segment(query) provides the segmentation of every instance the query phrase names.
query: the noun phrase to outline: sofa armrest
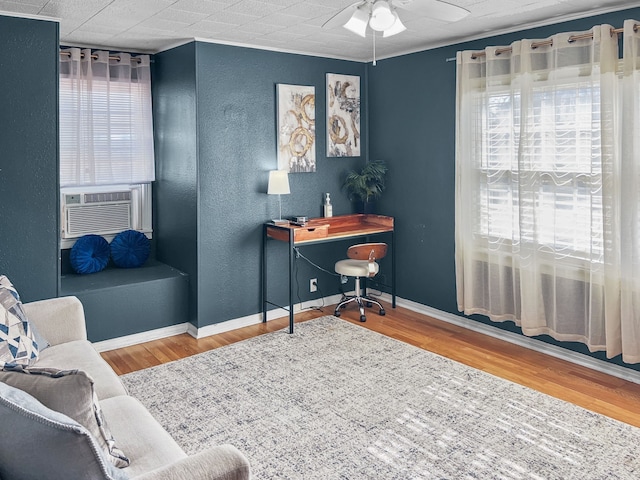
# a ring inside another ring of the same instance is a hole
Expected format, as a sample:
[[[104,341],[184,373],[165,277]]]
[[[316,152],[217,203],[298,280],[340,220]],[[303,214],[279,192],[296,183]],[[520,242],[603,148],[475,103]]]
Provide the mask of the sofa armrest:
[[[41,334],[52,346],[76,340],[86,340],[87,336],[84,312],[83,307],[79,299],[74,296],[67,296],[26,303],[23,306],[28,319],[32,322]]]
[[[250,463],[239,450],[230,445],[222,445],[207,449],[199,453],[175,462],[167,466],[136,476],[134,480],[250,480]]]

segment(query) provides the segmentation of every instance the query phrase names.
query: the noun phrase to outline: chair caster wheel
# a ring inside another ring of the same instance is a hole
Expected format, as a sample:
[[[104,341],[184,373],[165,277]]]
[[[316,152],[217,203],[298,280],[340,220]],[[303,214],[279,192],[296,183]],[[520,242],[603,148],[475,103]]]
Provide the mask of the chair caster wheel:
[[[380,309],[379,311],[379,315],[381,316],[385,316],[386,315],[386,311],[384,309]]]
[[[339,310],[335,310],[334,314],[335,315],[333,316],[340,317],[341,313]]]
[[[340,308],[345,309],[346,307],[346,303],[345,305],[341,305]]]
[[[360,318],[360,322],[366,322],[366,317],[365,315],[361,315]]]
[[[366,302],[365,305],[370,308],[372,305],[372,303],[370,302]]]

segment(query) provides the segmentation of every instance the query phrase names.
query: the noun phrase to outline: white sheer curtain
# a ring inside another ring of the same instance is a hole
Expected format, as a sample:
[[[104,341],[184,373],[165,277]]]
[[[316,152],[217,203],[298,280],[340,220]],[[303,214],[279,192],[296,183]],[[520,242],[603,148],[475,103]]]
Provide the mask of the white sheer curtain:
[[[151,96],[150,59],[148,55],[132,56],[126,53],[110,54],[106,51],[92,51],[88,49],[70,48],[65,50],[69,55],[61,55],[60,64],[60,175],[61,187],[94,185],[147,183],[155,180]]]
[[[625,75],[621,86],[617,73],[618,57],[617,37],[609,25],[598,26],[587,32],[563,33],[542,41],[522,40],[505,47],[488,47],[481,56],[469,51],[458,53],[456,159],[456,265],[458,308],[466,314],[481,313],[495,321],[514,320],[526,335],[548,334],[558,340],[583,342],[592,351],[606,351],[608,358],[622,353],[625,363],[640,362],[640,197],[638,188],[640,177],[640,111],[639,40],[630,21],[625,27]]]
[[[620,316],[621,322],[619,328],[622,346],[623,358],[627,361],[636,363],[640,361],[640,149],[640,32],[635,32],[639,22],[628,20],[624,22],[624,49],[622,86],[623,92],[621,129],[622,131],[620,171],[620,227],[621,249],[620,276],[621,281],[620,308]]]

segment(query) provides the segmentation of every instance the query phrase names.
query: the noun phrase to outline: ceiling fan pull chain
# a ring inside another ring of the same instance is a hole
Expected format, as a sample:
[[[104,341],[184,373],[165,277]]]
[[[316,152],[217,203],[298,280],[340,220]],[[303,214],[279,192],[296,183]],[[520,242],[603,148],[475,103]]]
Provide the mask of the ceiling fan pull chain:
[[[372,35],[373,39],[373,63],[372,61],[373,66],[376,66],[376,33],[374,30]]]

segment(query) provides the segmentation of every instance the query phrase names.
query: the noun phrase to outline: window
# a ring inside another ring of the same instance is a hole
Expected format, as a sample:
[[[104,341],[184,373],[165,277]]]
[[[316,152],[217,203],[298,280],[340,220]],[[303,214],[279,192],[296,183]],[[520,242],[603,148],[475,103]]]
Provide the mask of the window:
[[[637,23],[629,19],[619,31],[608,25],[599,25],[586,32],[557,34],[543,41],[520,40],[507,47],[489,47],[483,52],[459,52],[457,59],[457,87],[455,260],[458,309],[466,314],[483,314],[495,321],[513,320],[526,336],[549,335],[559,341],[582,342],[592,351],[604,351],[609,358],[620,355],[626,363],[640,363],[640,190],[637,185],[640,173],[640,30]],[[623,59],[619,58],[618,32],[623,34]]]
[[[89,233],[109,235],[130,228],[151,234],[151,182],[155,179],[149,57],[145,55],[134,57],[125,53],[111,55],[107,52],[71,48],[61,51],[60,70],[60,175],[62,216],[61,235],[64,248],[71,246],[74,238]]]
[[[538,85],[532,92],[527,134],[529,149],[520,151],[519,138],[521,127],[520,94],[497,92],[477,95],[476,113],[483,125],[478,158],[479,194],[476,233],[491,238],[493,242],[517,240],[539,246],[551,254],[598,262],[603,262],[602,196],[593,191],[593,185],[601,185],[602,177],[600,135],[599,85],[589,82],[572,81],[562,85]]]

